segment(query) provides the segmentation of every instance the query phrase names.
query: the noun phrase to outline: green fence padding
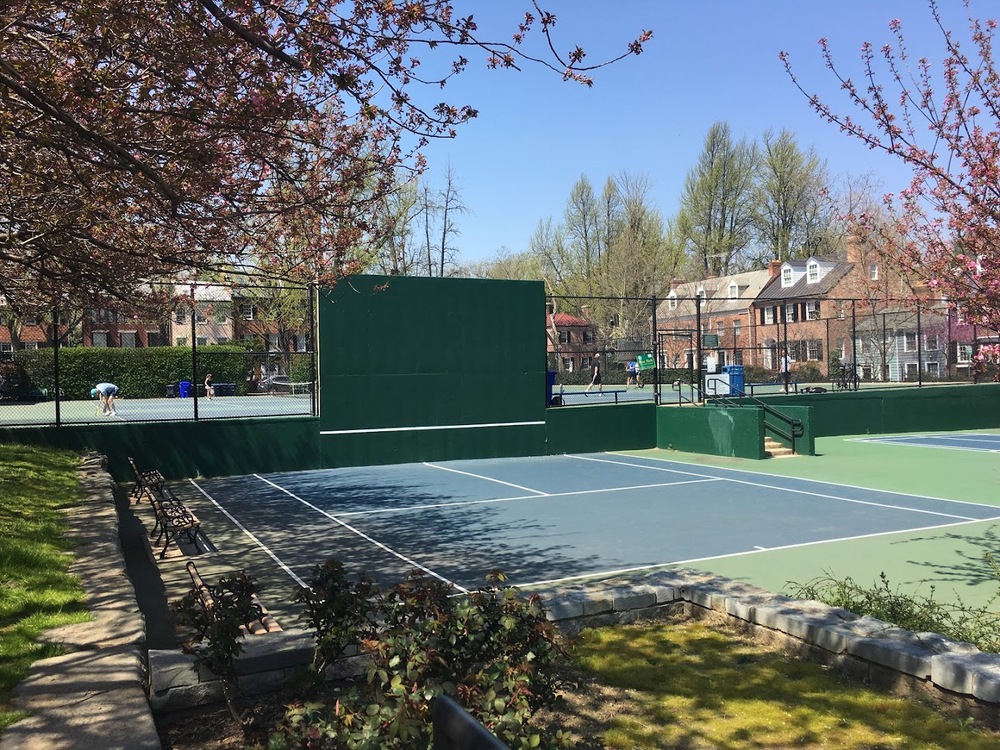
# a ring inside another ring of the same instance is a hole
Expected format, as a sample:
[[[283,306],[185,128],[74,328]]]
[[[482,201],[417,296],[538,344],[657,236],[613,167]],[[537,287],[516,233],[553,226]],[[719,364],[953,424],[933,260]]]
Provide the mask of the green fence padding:
[[[656,447],[655,405],[651,402],[629,404],[551,408],[546,413],[546,443],[545,452],[550,455],[618,450],[634,450]]]
[[[811,424],[813,437],[867,434],[887,434],[899,432],[944,431],[1000,427],[1000,384],[989,384],[892,388],[872,388],[849,392],[829,392],[822,394],[796,394],[760,397],[764,401],[778,408],[797,405],[812,407]]]
[[[131,455],[142,467],[155,467],[169,479],[205,476],[226,476],[265,472],[294,471],[320,468],[324,466],[319,447],[317,418],[294,417],[286,419],[281,418],[144,423],[118,423],[110,425],[68,425],[59,427],[17,428],[0,428],[0,441],[17,443],[47,445],[78,451],[94,450],[107,456],[111,474],[118,481],[134,480],[127,459]]]

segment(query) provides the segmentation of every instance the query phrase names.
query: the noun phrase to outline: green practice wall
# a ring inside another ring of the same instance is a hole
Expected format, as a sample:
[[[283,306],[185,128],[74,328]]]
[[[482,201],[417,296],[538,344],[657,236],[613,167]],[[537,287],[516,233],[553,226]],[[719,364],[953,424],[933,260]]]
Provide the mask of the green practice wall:
[[[545,452],[545,378],[544,285],[540,282],[502,281],[472,279],[359,276],[344,280],[319,296],[320,437],[324,459],[332,465],[366,465],[456,457],[470,458]]]
[[[687,452],[756,459],[764,459],[763,441],[764,413],[762,409],[738,408],[692,407],[661,406],[656,409],[656,447]]]

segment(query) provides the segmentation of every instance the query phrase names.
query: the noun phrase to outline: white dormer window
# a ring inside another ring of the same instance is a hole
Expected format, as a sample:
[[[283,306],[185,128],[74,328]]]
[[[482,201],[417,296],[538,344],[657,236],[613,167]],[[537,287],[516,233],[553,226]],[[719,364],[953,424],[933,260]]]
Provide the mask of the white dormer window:
[[[668,309],[673,310],[677,309],[677,296],[675,291],[672,289],[668,295]]]
[[[739,295],[739,291],[738,286],[735,281],[731,281],[728,288],[728,297],[731,299],[737,299]]]
[[[781,283],[781,287],[790,287],[793,283],[793,273],[791,268],[786,266],[787,267],[782,268]]]
[[[704,298],[705,296],[705,290],[703,286],[699,286],[697,290],[696,295],[698,298]]]
[[[820,277],[819,270],[819,263],[811,260],[807,266],[807,283],[812,284],[818,282]]]

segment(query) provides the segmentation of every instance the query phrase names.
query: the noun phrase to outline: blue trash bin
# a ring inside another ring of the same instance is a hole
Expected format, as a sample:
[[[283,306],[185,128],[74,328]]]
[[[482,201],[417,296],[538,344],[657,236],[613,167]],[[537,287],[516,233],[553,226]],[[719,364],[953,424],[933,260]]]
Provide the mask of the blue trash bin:
[[[189,397],[190,393],[190,381],[185,380],[179,382],[179,395],[181,398],[185,398]]]
[[[729,374],[729,396],[742,396],[745,388],[745,381],[744,366],[740,365],[728,365],[722,367],[722,372]]]
[[[554,371],[547,371],[546,376],[546,405],[550,406],[553,405],[553,390],[557,373]]]

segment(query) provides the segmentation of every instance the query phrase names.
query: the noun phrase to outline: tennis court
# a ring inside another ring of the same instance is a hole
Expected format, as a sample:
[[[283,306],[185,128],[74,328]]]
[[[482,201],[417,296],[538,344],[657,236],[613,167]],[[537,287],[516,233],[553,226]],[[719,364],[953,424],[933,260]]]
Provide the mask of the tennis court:
[[[949,433],[945,434],[882,436],[875,438],[861,438],[861,442],[949,449],[954,450],[981,451],[993,453],[1000,452],[1000,435],[969,433]]]
[[[664,450],[628,454],[597,454],[455,461],[190,480],[174,489],[197,512],[216,551],[198,566],[247,567],[274,593],[267,596],[269,608],[281,612],[280,593],[308,579],[313,566],[335,556],[353,571],[363,571],[385,585],[418,568],[462,591],[480,587],[491,569],[505,570],[513,585],[537,591],[565,583],[643,573],[677,565],[711,571],[780,591],[789,580],[804,582],[824,570],[841,571],[867,584],[886,569],[893,581],[909,586],[938,586],[946,599],[951,588],[969,602],[995,591],[978,548],[1000,538],[1000,506],[986,497],[974,500],[856,485],[848,478],[832,481],[746,470],[746,466],[765,463],[730,459],[731,466],[672,460]],[[766,464],[810,474],[824,459],[804,458]],[[970,568],[964,576],[956,555]],[[830,467],[842,464],[833,454]],[[865,444],[865,451],[884,448]]]

